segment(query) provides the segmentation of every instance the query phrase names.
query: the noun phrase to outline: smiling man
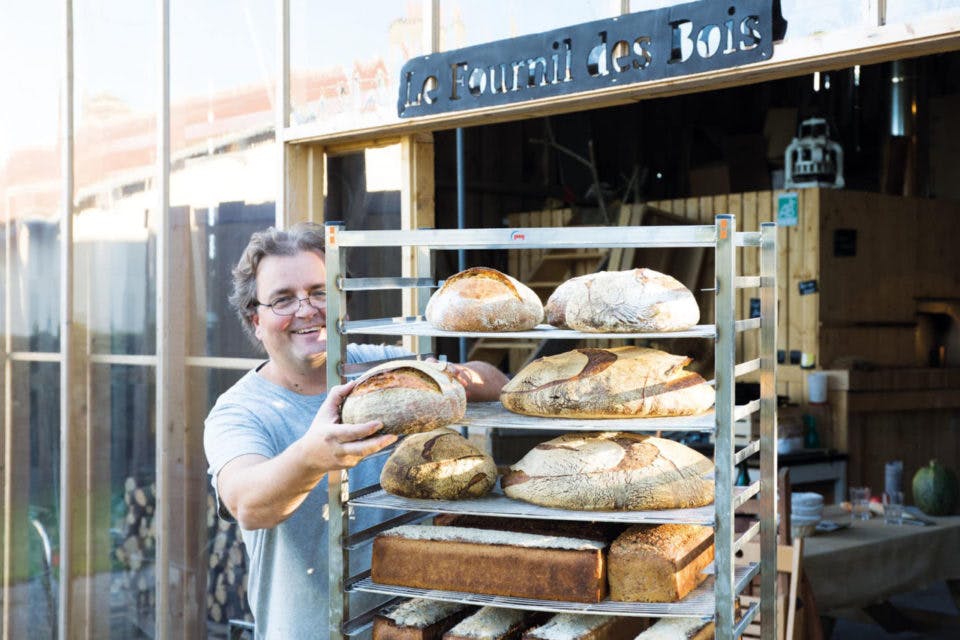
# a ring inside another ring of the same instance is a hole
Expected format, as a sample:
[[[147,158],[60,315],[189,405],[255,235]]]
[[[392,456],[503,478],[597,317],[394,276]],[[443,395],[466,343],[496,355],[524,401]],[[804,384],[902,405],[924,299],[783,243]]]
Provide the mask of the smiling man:
[[[339,421],[339,406],[353,384],[326,387],[326,274],[322,225],[302,224],[285,231],[272,228],[254,234],[233,272],[234,288],[230,300],[248,334],[270,359],[249,372],[220,397],[205,421],[204,442],[221,517],[237,519],[249,560],[248,589],[258,639],[293,639],[326,637],[327,622],[326,473],[353,467],[396,440],[394,435],[376,435],[382,423],[344,424]],[[484,362],[451,365],[467,392],[468,400],[495,400],[507,378],[502,372]],[[350,344],[347,349],[347,362],[361,362],[409,355],[397,346]],[[369,462],[359,469],[361,484],[372,484],[379,478],[379,466]]]

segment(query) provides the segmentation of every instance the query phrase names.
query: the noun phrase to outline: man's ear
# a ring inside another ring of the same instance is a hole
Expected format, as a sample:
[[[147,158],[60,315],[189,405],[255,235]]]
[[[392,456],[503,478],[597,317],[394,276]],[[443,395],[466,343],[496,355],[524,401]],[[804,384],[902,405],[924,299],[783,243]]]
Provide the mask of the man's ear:
[[[251,317],[251,322],[254,328],[254,334],[256,338],[262,342],[261,328],[259,320],[259,314],[255,312]]]

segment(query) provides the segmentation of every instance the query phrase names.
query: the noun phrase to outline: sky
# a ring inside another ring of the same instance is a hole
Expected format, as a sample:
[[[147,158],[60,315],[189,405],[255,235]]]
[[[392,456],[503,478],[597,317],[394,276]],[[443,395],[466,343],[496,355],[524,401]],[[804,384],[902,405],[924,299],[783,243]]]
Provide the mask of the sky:
[[[171,34],[171,90],[174,103],[189,97],[208,96],[236,87],[271,83],[276,64],[276,0],[170,0]],[[5,78],[4,99],[0,103],[0,163],[13,149],[35,145],[54,146],[58,135],[59,94],[64,66],[64,0],[0,0],[0,78]],[[158,67],[159,9],[157,0],[74,0],[75,74],[77,120],[82,119],[83,97],[110,94],[135,111],[154,111],[159,90]],[[388,55],[387,37],[392,22],[420,12],[424,0],[291,0],[291,61],[294,69],[320,69]],[[441,0],[441,25],[447,29],[456,15],[467,30],[460,42],[453,41],[454,33],[444,34],[444,46],[460,47],[612,16],[619,12],[620,0]],[[856,24],[862,18],[863,0],[782,0],[783,11],[789,23],[788,37]],[[889,21],[909,19],[925,11],[960,7],[960,0],[916,0],[908,17],[896,2],[888,5]],[[638,11],[674,4],[672,0],[632,0],[630,10]]]

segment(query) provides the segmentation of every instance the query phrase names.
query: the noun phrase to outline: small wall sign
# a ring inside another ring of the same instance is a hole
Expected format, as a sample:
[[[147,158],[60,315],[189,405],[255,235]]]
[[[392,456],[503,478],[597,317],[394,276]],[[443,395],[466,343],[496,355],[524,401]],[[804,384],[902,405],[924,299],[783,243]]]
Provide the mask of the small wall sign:
[[[401,68],[398,115],[407,118],[528,101],[738,66],[770,59],[773,53],[775,0],[733,0],[722,2],[701,0],[469,47],[413,58]]]
[[[798,225],[798,194],[794,192],[783,193],[778,195],[777,202],[776,221],[778,226],[789,227]]]

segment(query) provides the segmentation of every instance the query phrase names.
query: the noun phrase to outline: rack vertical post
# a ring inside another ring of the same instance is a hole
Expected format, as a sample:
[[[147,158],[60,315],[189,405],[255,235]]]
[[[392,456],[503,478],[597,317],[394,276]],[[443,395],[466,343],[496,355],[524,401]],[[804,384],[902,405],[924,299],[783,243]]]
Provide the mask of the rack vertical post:
[[[761,427],[760,450],[761,488],[760,492],[761,548],[761,619],[775,623],[762,625],[762,640],[776,640],[776,558],[777,552],[776,521],[777,479],[778,475],[776,449],[777,442],[776,395],[775,381],[777,330],[776,276],[777,272],[776,223],[761,223],[760,274],[761,281],[760,294],[761,316],[760,341],[760,423]],[[779,496],[784,500],[789,500],[789,496]]]
[[[722,640],[732,640],[735,623],[734,590],[734,517],[733,490],[735,470],[733,432],[735,365],[735,256],[734,239],[737,225],[733,215],[725,214],[716,217],[716,237],[715,260],[716,286],[715,324],[716,328],[715,355],[715,535],[715,577],[716,637]]]
[[[343,624],[349,617],[349,600],[345,590],[346,569],[349,565],[348,552],[343,543],[345,538],[349,490],[349,473],[345,470],[328,472],[328,502],[329,506],[328,537],[329,554],[328,615],[330,640],[343,640]],[[327,348],[326,377],[327,385],[338,383],[346,354],[346,342],[340,329],[346,316],[346,303],[345,292],[340,285],[341,276],[346,272],[345,255],[337,243],[337,234],[344,229],[342,224],[332,224],[325,227],[325,260],[327,268]]]

